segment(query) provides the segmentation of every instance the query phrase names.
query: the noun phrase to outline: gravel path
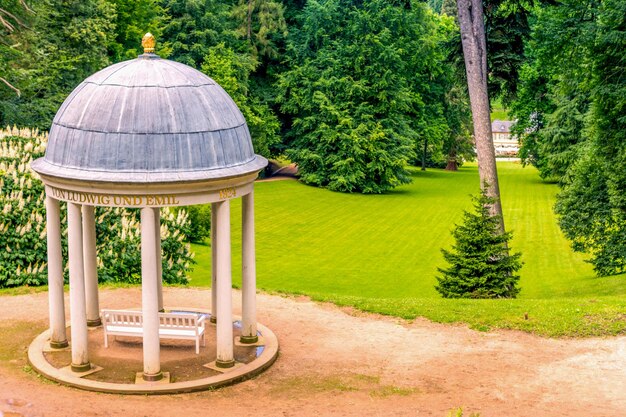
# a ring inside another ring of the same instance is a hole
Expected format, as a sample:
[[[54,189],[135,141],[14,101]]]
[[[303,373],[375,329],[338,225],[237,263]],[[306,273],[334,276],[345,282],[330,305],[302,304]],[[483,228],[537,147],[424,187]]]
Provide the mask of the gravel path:
[[[254,379],[215,391],[168,396],[134,397],[86,392],[50,383],[25,370],[26,348],[34,336],[47,326],[47,292],[29,295],[0,297],[0,416],[185,416],[446,416],[452,408],[462,406],[467,413],[479,412],[481,417],[500,416],[605,416],[616,417],[626,415],[626,337],[599,339],[547,339],[512,331],[481,333],[460,326],[442,325],[419,319],[412,323],[312,302],[305,298],[288,298],[263,294],[258,295],[258,319],[275,332],[280,342],[280,357],[269,370]],[[207,308],[211,292],[199,289],[165,288],[165,305]],[[141,299],[139,288],[101,291],[101,307],[115,308],[138,307]],[[236,293],[234,299],[236,313],[240,312],[240,294]]]

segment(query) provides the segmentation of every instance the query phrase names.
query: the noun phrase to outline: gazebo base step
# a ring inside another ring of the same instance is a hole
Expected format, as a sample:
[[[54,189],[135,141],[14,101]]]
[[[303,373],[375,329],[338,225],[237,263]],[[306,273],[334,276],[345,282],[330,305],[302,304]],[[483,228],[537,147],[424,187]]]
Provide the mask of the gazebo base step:
[[[258,338],[256,342],[252,343],[243,343],[241,342],[239,337],[235,338],[235,346],[242,346],[246,347],[249,346],[265,346],[265,341],[263,337],[262,336],[258,336]]]
[[[57,347],[52,345],[53,344],[49,341],[48,341],[44,343],[43,352],[49,352],[64,351],[68,351],[70,350],[70,346],[67,340],[65,346],[61,347]]]
[[[157,381],[148,381],[144,380],[143,376],[143,372],[137,372],[135,378],[135,384],[159,385],[169,384],[171,380],[170,372],[162,372],[163,375],[161,379]]]
[[[77,372],[73,371],[71,365],[61,368],[60,369],[61,372],[75,377],[82,378],[102,370],[103,368],[92,363],[90,369],[82,372]]]
[[[228,368],[226,368],[220,367],[216,365],[216,361],[213,361],[203,365],[205,367],[212,370],[222,373],[226,373],[244,365],[244,364],[239,362],[235,362],[233,366]]]
[[[250,345],[236,346],[241,327],[241,318],[234,316],[233,327],[235,343],[234,356],[238,362],[233,367],[224,369],[205,365],[216,358],[216,329],[212,326],[207,326],[207,345],[201,348],[199,356],[182,341],[170,340],[162,341],[160,345],[160,355],[163,373],[170,372],[169,383],[167,377],[160,381],[144,382],[141,373],[136,374],[142,367],[141,360],[142,342],[136,338],[120,337],[106,349],[103,343],[103,327],[97,328],[88,333],[90,360],[102,366],[102,371],[92,375],[98,368],[81,374],[64,369],[71,360],[70,348],[49,351],[50,332],[46,330],[36,337],[29,347],[28,354],[29,362],[36,371],[47,378],[65,385],[87,390],[123,394],[151,394],[180,393],[212,389],[239,382],[254,377],[269,367],[277,357],[279,346],[275,334],[261,323],[257,323],[259,337],[264,342],[263,346]],[[208,314],[204,309],[181,307],[172,308],[168,310]],[[70,334],[71,328],[65,329]]]

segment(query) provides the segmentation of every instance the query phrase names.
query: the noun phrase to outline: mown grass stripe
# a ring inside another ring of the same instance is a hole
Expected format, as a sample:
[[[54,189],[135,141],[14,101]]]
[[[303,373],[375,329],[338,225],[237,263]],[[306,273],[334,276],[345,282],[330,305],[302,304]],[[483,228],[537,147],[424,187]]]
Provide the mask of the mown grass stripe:
[[[438,266],[444,265],[440,250],[453,244],[450,232],[471,204],[468,194],[477,194],[478,178],[476,165],[469,165],[456,172],[438,170],[412,171],[413,182],[384,195],[343,194],[304,185],[294,181],[261,182],[255,186],[258,287],[265,290],[308,295],[362,307],[372,305],[373,311],[401,316],[417,314],[436,320],[456,320],[463,316],[482,317],[482,302],[464,301],[458,303],[442,300],[434,289]],[[615,297],[626,295],[626,276],[596,278],[583,255],[573,252],[559,229],[552,209],[558,189],[555,185],[541,182],[534,168],[507,162],[498,164],[506,226],[514,232],[512,250],[522,252],[524,265],[521,271],[521,294],[518,300],[492,304],[500,307],[487,309],[485,314],[508,317],[504,307],[510,305],[518,318],[520,311],[539,304],[543,311],[564,308],[560,314],[568,314],[580,300],[596,300],[606,295],[615,308]],[[240,284],[241,208],[238,199],[232,203],[233,260],[234,284]],[[193,285],[210,286],[210,245],[193,245],[198,263],[191,275]],[[584,321],[579,314],[576,326],[565,318],[560,320],[575,327],[574,334],[594,333],[580,328]],[[616,329],[625,320],[613,309],[607,307],[608,315],[617,314]],[[536,330],[545,334],[564,334],[564,330]],[[448,316],[451,307],[463,306],[455,315]],[[558,323],[552,313],[541,316]],[[496,327],[507,327],[493,318]],[[529,323],[520,323],[514,328],[522,328]]]

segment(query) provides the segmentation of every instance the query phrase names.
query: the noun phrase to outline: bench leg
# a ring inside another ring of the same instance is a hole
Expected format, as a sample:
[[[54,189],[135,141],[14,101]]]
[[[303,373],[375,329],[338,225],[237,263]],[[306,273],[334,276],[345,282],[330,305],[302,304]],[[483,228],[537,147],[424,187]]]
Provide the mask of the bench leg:
[[[197,337],[196,340],[196,354],[199,354],[199,341]]]
[[[104,338],[104,342],[105,348],[108,348],[108,336],[105,331]]]

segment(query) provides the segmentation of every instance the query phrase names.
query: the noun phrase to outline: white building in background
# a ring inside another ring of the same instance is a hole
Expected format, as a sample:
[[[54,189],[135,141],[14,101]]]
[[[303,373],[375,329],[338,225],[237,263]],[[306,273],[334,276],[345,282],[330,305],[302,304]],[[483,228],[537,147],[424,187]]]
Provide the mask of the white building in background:
[[[517,137],[512,134],[511,129],[515,122],[513,121],[494,120],[492,123],[492,133],[496,156],[502,156],[513,157],[518,155],[519,145]]]

